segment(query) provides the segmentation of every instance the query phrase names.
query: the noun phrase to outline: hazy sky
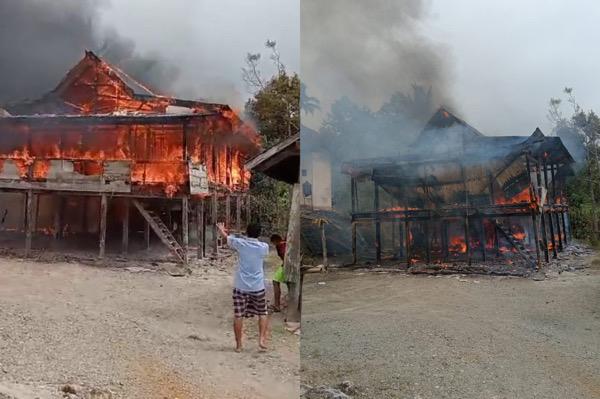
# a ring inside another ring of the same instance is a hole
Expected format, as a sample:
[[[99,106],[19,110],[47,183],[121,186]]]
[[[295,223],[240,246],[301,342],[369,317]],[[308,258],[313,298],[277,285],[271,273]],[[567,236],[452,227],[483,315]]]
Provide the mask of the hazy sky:
[[[424,29],[436,41],[445,43],[450,47],[454,71],[450,83],[456,106],[468,121],[487,134],[529,134],[538,126],[545,132],[550,133],[550,124],[546,117],[547,107],[550,97],[560,96],[565,86],[572,87],[577,98],[583,108],[600,111],[600,53],[598,49],[600,37],[600,1],[592,0],[559,1],[555,0],[514,0],[492,1],[462,0],[434,0],[430,17]]]
[[[373,0],[366,5],[359,0],[347,0],[348,7],[340,8],[341,18],[330,10],[331,19],[311,9],[313,15],[320,15],[320,23],[311,25],[310,21],[302,20],[303,29],[330,31],[339,38],[329,51],[348,54],[337,70],[330,65],[325,68],[330,77],[322,78],[312,62],[305,62],[307,58],[318,59],[314,54],[317,47],[324,47],[322,42],[302,35],[302,69],[309,85],[309,94],[323,96],[324,112],[333,100],[344,93],[354,100],[378,108],[373,97],[379,96],[379,104],[389,98],[391,91],[404,90],[420,78],[422,84],[441,84],[443,94],[462,117],[488,135],[523,135],[532,133],[537,126],[548,134],[552,128],[546,116],[550,97],[561,96],[564,86],[573,87],[575,95],[584,109],[594,108],[600,112],[600,53],[597,49],[600,38],[600,0],[555,1],[551,0]],[[430,75],[423,79],[411,58],[416,58]],[[328,87],[323,90],[315,86],[320,78],[324,87],[339,82],[346,82],[347,87]],[[312,127],[317,127],[322,114],[304,119]],[[424,65],[428,59],[438,63],[437,69],[428,70]],[[321,48],[318,55],[323,59],[336,60]],[[328,8],[317,0],[303,0],[318,7]],[[377,46],[372,32],[382,37],[381,46]],[[351,40],[344,40],[346,30]],[[412,50],[417,57],[409,57]],[[388,30],[382,24],[392,25]],[[343,52],[334,48],[343,46]],[[370,88],[363,83],[369,81]]]
[[[241,78],[241,69],[247,52],[262,52],[265,75],[273,73],[272,65],[264,45],[267,39],[276,40],[284,63],[290,71],[299,71],[299,0],[110,0],[102,13],[104,25],[113,25],[121,34],[134,40],[138,51],[158,52],[175,63],[181,71],[177,86],[177,92],[196,93],[200,96],[215,101],[227,101],[238,108],[249,95]]]

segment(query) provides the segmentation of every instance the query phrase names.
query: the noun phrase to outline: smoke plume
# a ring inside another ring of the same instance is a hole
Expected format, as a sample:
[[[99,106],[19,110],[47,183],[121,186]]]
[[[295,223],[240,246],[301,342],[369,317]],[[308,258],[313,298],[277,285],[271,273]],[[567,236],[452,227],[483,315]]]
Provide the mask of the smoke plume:
[[[121,36],[113,29],[100,26],[100,13],[103,7],[108,5],[107,1],[87,0],[65,0],[55,1],[33,0],[0,0],[0,72],[0,104],[19,100],[36,98],[53,89],[68,70],[83,57],[85,48],[94,51],[100,56],[118,65],[129,74],[155,90],[168,92],[177,75],[177,68],[154,54],[141,54],[137,52],[133,41]]]
[[[412,86],[416,85],[432,89],[434,103],[448,105],[450,98],[448,91],[449,71],[449,56],[446,48],[433,42],[422,34],[420,27],[428,13],[429,1],[425,0],[304,0],[301,4],[301,75],[310,95],[319,98],[323,111],[313,116],[309,115],[305,120],[316,127],[335,99],[346,96],[356,103],[376,110],[396,92],[409,93]]]

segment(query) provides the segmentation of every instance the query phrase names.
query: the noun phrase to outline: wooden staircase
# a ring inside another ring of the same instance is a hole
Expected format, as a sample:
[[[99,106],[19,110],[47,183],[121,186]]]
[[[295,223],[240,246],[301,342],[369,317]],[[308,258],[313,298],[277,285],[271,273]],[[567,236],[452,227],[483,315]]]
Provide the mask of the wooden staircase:
[[[184,249],[177,241],[168,228],[159,216],[151,210],[146,209],[144,205],[137,200],[133,199],[133,204],[140,213],[149,224],[155,233],[161,240],[177,258],[183,264],[187,263],[187,255]]]
[[[516,249],[519,254],[528,264],[534,268],[538,267],[537,266],[536,256],[529,251],[525,246],[523,241],[518,239],[497,219],[495,219],[494,223],[497,229],[509,243],[512,247]]]

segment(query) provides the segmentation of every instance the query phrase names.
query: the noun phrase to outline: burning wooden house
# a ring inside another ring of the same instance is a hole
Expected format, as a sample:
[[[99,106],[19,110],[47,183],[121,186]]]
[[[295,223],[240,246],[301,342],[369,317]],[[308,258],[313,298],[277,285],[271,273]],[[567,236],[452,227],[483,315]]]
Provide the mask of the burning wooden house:
[[[353,255],[355,263],[370,255],[357,252],[357,236],[373,236],[374,256],[377,263],[388,260],[404,262],[409,266],[415,263],[438,263],[444,265],[454,262],[462,262],[502,260],[501,264],[512,263],[535,268],[551,256],[556,257],[570,239],[568,206],[565,196],[565,179],[572,171],[570,166],[574,161],[559,137],[546,137],[538,128],[531,136],[486,136],[444,109],[440,109],[431,118],[414,144],[398,157],[358,160],[346,163],[342,171],[351,177]]]
[[[64,78],[55,89],[38,100],[4,106],[7,112],[0,116],[0,231],[24,231],[26,253],[31,250],[33,236],[40,233],[52,235],[56,239],[69,235],[91,235],[99,238],[100,257],[104,256],[107,229],[122,234],[122,250],[127,251],[130,226],[144,232],[145,240],[149,243],[151,229],[181,262],[187,262],[188,231],[190,210],[196,204],[196,225],[203,254],[205,246],[205,222],[203,197],[212,196],[212,223],[216,219],[217,201],[224,198],[226,207],[224,220],[230,221],[230,197],[237,197],[237,223],[239,228],[242,197],[249,185],[249,175],[243,168],[246,159],[259,151],[259,137],[255,131],[243,123],[227,105],[184,100],[158,95],[88,50],[84,57]],[[130,209],[136,209],[135,218],[130,221]]]

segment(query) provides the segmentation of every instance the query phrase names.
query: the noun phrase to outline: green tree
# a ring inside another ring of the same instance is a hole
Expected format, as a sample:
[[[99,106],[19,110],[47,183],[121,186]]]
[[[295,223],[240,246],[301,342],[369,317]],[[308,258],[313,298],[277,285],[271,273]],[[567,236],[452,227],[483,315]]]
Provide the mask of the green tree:
[[[570,207],[570,213],[574,234],[578,238],[589,240],[595,243],[600,239],[599,232],[600,228],[599,224],[600,168],[599,150],[600,138],[600,117],[592,110],[584,111],[576,101],[571,88],[565,88],[564,93],[567,97],[567,102],[572,106],[572,114],[568,117],[563,116],[560,106],[563,100],[556,98],[551,98],[548,116],[555,126],[553,130],[563,141],[576,160],[578,164],[575,178],[571,179],[568,186],[568,192]]]
[[[242,76],[248,87],[249,92],[254,95],[245,103],[245,113],[255,124],[261,136],[263,147],[268,148],[287,138],[299,133],[300,119],[300,94],[301,86],[299,76],[294,73],[288,73],[277,49],[275,41],[268,40],[265,45],[271,53],[270,58],[276,68],[275,74],[269,80],[263,77],[260,66],[261,54],[246,54],[246,67],[242,68]],[[268,232],[282,232],[286,231],[290,199],[289,186],[283,182],[279,182],[259,173],[254,173],[251,182],[251,194],[254,199],[254,214]]]

